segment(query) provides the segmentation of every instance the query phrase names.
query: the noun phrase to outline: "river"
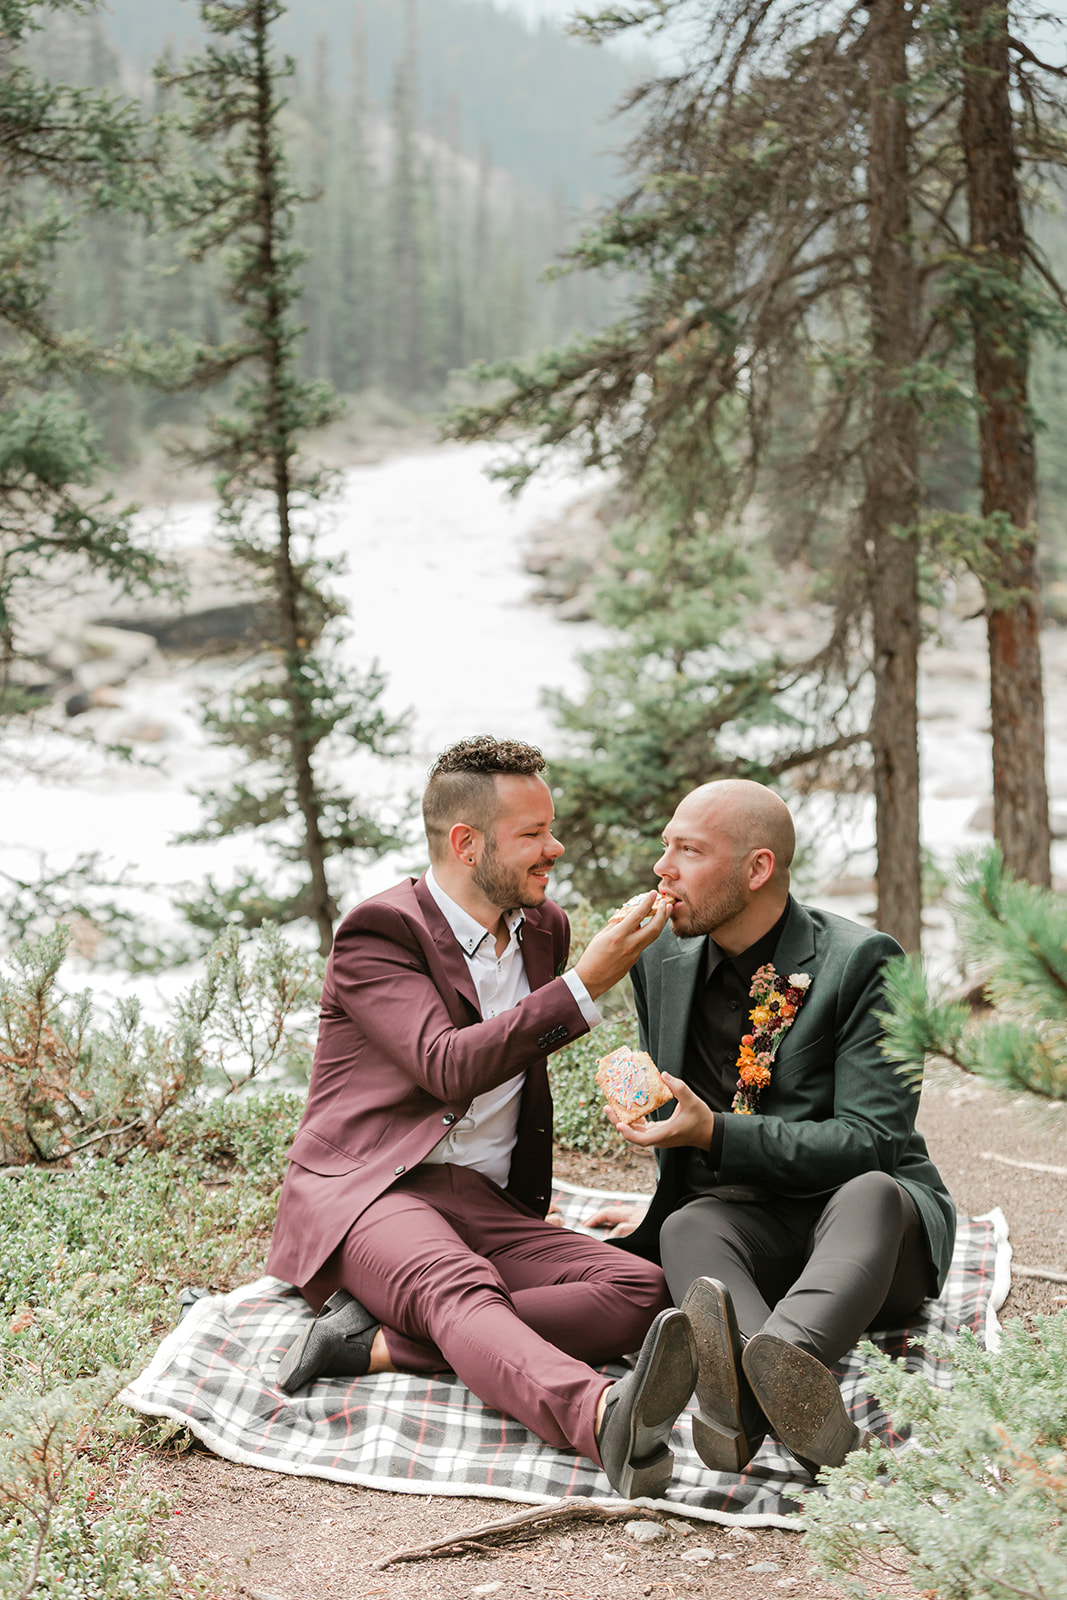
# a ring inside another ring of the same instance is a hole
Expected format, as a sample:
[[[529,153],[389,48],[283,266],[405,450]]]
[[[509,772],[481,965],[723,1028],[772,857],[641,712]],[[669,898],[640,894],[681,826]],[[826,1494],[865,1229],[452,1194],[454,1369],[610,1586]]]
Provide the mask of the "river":
[[[335,581],[351,611],[343,658],[362,673],[376,660],[387,675],[386,703],[394,714],[411,709],[410,758],[389,765],[358,757],[338,763],[338,776],[372,802],[396,814],[439,748],[466,733],[496,730],[551,747],[558,739],[541,701],[545,687],[581,688],[580,653],[599,641],[595,625],[566,623],[529,598],[535,583],[523,568],[523,549],[533,527],[556,516],[590,484],[565,471],[537,481],[515,502],[484,471],[494,452],[486,446],[444,446],[349,469],[323,541],[324,553],[343,558],[347,570]],[[10,736],[9,752],[21,757],[22,772],[7,772],[1,785],[4,821],[0,870],[25,874],[42,854],[56,867],[91,849],[151,888],[141,897],[147,923],[173,924],[169,895],[211,872],[223,883],[237,866],[258,863],[266,873],[269,859],[255,842],[238,838],[203,846],[177,844],[174,836],[195,826],[200,812],[192,790],[225,776],[232,758],[206,741],[197,716],[201,694],[234,681],[233,664],[157,661],[121,687],[118,707],[94,712],[71,726],[78,743],[59,733]],[[921,691],[924,843],[942,863],[989,836],[970,825],[990,790],[987,685],[981,622],[959,623],[946,643],[926,647]],[[800,830],[818,845],[816,878],[808,897],[851,915],[869,913],[873,815],[869,795],[833,801],[823,794],[800,809]],[[1050,784],[1054,795],[1067,802],[1067,734],[1062,713],[1067,682],[1067,629],[1046,632]],[[175,506],[166,520],[166,537],[177,547],[210,543],[211,505]],[[345,904],[384,886],[420,858],[417,845],[404,855],[358,871],[346,887]],[[103,744],[148,721],[161,735],[131,763],[107,755]],[[935,909],[929,916],[932,949],[946,952],[952,929],[947,914]],[[1056,844],[1056,871],[1067,877],[1067,846]]]

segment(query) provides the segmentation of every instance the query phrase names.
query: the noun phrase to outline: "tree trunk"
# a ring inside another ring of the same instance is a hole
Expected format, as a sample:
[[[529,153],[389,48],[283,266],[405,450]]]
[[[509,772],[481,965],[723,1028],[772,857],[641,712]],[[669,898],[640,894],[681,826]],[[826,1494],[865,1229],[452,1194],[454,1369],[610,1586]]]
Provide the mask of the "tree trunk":
[[[260,276],[265,289],[262,354],[266,370],[273,492],[278,520],[278,543],[274,559],[276,588],[285,658],[285,693],[289,708],[288,739],[296,799],[303,826],[302,852],[310,874],[308,913],[318,929],[320,955],[329,955],[338,908],[329,890],[325,845],[321,830],[321,806],[312,763],[312,744],[307,732],[309,715],[302,669],[307,650],[301,632],[299,580],[293,564],[291,542],[291,461],[295,451],[285,418],[284,391],[293,378],[291,353],[284,346],[282,331],[284,306],[279,286],[274,223],[278,204],[275,159],[271,139],[273,123],[272,84],[267,53],[267,17],[261,5],[256,15],[256,81],[258,120],[256,125],[258,245]]]
[[[1040,605],[1035,543],[1036,473],[1033,433],[1027,398],[1030,332],[1012,291],[1023,278],[1026,239],[1017,178],[1009,87],[1009,50],[1006,10],[985,0],[962,0],[963,85],[961,139],[966,166],[971,259],[978,272],[971,284],[970,312],[974,342],[975,383],[982,405],[979,424],[983,516],[1005,515],[1018,534],[1013,538],[989,537],[995,568],[986,583],[991,695],[994,831],[1010,871],[1038,885],[1050,885],[1050,847],[1040,635]]]
[[[868,157],[871,349],[874,371],[870,438],[866,453],[862,527],[870,572],[875,692],[870,734],[873,757],[876,810],[878,925],[909,950],[919,950],[921,934],[921,893],[917,671],[919,632],[916,542],[897,531],[913,529],[918,515],[918,415],[914,402],[896,393],[901,375],[915,361],[918,314],[918,281],[912,254],[908,195],[909,147],[906,106],[898,91],[907,81],[906,51],[913,17],[903,0],[871,0],[869,153]]]

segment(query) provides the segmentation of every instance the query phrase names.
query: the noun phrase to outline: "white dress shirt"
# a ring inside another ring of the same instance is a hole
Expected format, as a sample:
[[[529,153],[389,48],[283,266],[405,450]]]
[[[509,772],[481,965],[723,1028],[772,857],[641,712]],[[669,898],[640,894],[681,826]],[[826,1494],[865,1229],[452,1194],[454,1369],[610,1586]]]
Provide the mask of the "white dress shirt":
[[[473,981],[483,1020],[488,1020],[514,1007],[531,992],[521,953],[521,929],[526,917],[521,908],[505,914],[510,939],[501,956],[496,956],[495,937],[442,889],[430,868],[426,875],[426,884],[462,950]],[[425,1164],[456,1164],[472,1167],[504,1188],[508,1180],[526,1071],[473,1098],[464,1116],[456,1121],[435,1148],[424,1159]],[[572,970],[563,976],[591,1029],[600,1023],[602,1016],[578,975]]]

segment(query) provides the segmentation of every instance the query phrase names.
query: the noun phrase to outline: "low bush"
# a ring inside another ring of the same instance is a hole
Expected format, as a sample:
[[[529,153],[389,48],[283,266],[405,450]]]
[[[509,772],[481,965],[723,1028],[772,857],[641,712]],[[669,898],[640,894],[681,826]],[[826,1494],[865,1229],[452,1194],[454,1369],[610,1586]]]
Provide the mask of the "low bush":
[[[113,1402],[126,1377],[143,1366],[177,1316],[177,1292],[189,1282],[222,1291],[261,1273],[288,1149],[303,1107],[300,1094],[276,1091],[241,1100],[224,1100],[173,1115],[163,1150],[134,1149],[123,1161],[82,1158],[67,1169],[24,1165],[0,1179],[0,1552],[0,1594],[55,1600],[167,1599],[191,1591],[166,1560],[159,1531],[162,1503],[139,1487],[135,1447],[181,1433],[173,1424],[146,1421]]]
[[[883,1451],[853,1453],[840,1468],[826,1474],[830,1498],[811,1497],[805,1507],[808,1544],[847,1595],[873,1600],[898,1592],[903,1578],[918,1592],[945,1600],[1062,1600],[1067,1588],[1067,1312],[1041,1319],[1032,1332],[1017,1320],[1006,1325],[1000,1350],[987,1352],[967,1331],[950,1347],[955,1368],[953,1389],[936,1389],[869,1345],[869,1387],[890,1414],[895,1428],[910,1427],[911,1442],[888,1462]],[[881,1567],[886,1579],[856,1574]]]

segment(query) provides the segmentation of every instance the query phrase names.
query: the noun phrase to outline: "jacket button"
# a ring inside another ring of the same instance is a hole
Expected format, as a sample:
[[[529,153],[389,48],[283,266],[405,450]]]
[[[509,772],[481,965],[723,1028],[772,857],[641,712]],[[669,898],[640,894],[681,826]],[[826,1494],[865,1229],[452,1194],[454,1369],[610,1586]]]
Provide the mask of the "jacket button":
[[[547,1047],[548,1041],[547,1037],[543,1036],[536,1041],[536,1045],[539,1050],[543,1050]]]
[[[456,1119],[454,1114],[448,1113],[442,1117],[442,1123],[449,1126],[454,1123]]]
[[[406,1170],[406,1168],[403,1164],[394,1169],[394,1175],[398,1176],[404,1174]]]

